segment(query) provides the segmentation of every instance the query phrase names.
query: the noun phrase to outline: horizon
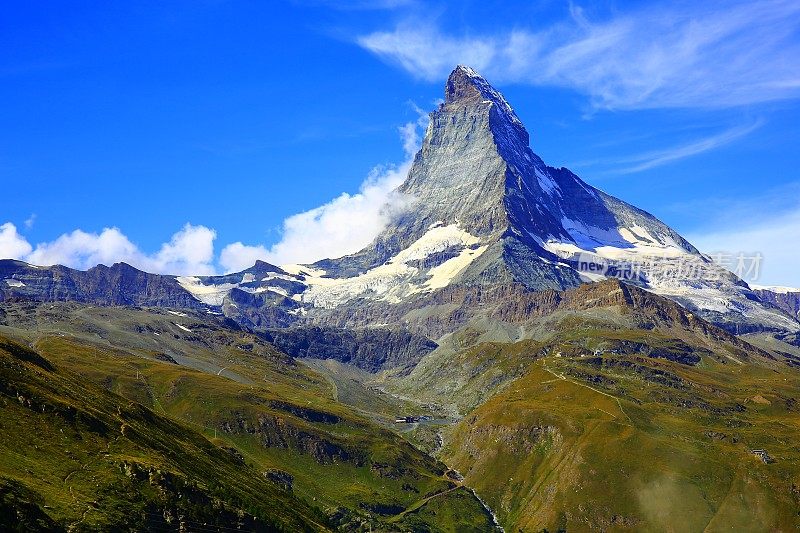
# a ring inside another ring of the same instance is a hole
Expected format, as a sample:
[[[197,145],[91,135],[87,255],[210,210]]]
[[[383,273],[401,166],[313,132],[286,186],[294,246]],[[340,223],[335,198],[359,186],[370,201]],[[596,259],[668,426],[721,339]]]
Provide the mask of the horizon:
[[[689,8],[673,2],[654,8],[641,4],[622,10],[601,3],[588,6],[510,6],[500,24],[481,23],[484,7],[437,5],[433,19],[422,23],[425,6],[412,2],[291,2],[274,10],[235,2],[145,9],[115,6],[72,11],[15,5],[3,24],[6,48],[15,52],[0,64],[3,115],[7,118],[0,158],[3,183],[15,196],[0,221],[0,255],[36,264],[57,263],[80,269],[123,261],[151,273],[203,275],[243,270],[259,259],[275,264],[302,263],[354,253],[371,241],[386,221],[380,210],[390,192],[402,181],[424,133],[428,113],[442,96],[447,72],[461,62],[470,65],[503,93],[531,134],[531,148],[552,167],[566,166],[588,183],[655,215],[706,253],[761,253],[764,267],[757,285],[800,286],[795,254],[788,246],[800,233],[796,144],[800,67],[790,59],[800,48],[797,32],[800,9],[787,1],[753,5],[734,1]],[[736,64],[714,66],[709,60],[732,55],[735,46],[760,42]],[[619,53],[601,60],[586,48],[612,36]],[[701,37],[691,30],[699,23],[716,24],[721,36]],[[647,29],[647,45],[626,65],[622,59]],[[714,75],[715,87],[686,74],[705,70]],[[658,84],[641,85],[659,67]],[[687,58],[667,53],[688,47]],[[537,49],[532,59],[519,53]],[[669,22],[654,26],[657,16]]]

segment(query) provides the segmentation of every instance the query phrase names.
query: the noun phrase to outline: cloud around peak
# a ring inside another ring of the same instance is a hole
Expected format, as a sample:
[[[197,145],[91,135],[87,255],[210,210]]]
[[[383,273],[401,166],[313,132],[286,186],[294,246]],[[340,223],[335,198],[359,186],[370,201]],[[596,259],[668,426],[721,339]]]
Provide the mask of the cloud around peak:
[[[284,220],[281,241],[269,247],[262,245],[248,245],[238,242],[226,246],[221,252],[220,264],[225,272],[237,271],[252,265],[257,258],[274,264],[309,263],[325,258],[337,258],[347,254],[356,252],[368,245],[384,229],[391,219],[407,208],[412,199],[394,191],[405,180],[421,142],[420,131],[427,127],[428,117],[422,110],[414,106],[419,118],[398,128],[405,154],[405,161],[395,166],[376,167],[367,177],[355,194],[344,193],[324,205],[290,216]]]
[[[353,194],[345,193],[323,205],[291,216],[284,220],[281,240],[268,248],[263,245],[249,246],[239,242],[228,245],[221,251],[220,264],[226,272],[237,271],[252,265],[257,258],[275,264],[298,263],[309,263],[324,258],[335,258],[357,251],[370,243],[386,225],[394,214],[401,210],[407,201],[403,197],[391,193],[404,179],[410,167],[407,162],[396,167],[375,170],[362,184],[358,193]]]
[[[326,258],[334,258],[358,251],[370,243],[386,226],[392,218],[404,210],[412,200],[394,191],[405,180],[421,141],[421,132],[427,125],[427,115],[414,105],[419,118],[398,128],[406,158],[401,164],[376,167],[361,184],[357,193],[344,193],[323,205],[284,219],[281,240],[270,246],[259,244],[251,245],[235,242],[223,247],[217,259],[214,244],[217,236],[214,230],[201,225],[186,224],[154,253],[145,253],[117,227],[108,227],[97,233],[77,229],[48,242],[32,245],[12,222],[0,224],[0,259],[17,259],[38,265],[61,265],[84,270],[99,264],[127,263],[146,272],[176,275],[208,275],[244,270],[260,259],[274,264],[307,263]]]

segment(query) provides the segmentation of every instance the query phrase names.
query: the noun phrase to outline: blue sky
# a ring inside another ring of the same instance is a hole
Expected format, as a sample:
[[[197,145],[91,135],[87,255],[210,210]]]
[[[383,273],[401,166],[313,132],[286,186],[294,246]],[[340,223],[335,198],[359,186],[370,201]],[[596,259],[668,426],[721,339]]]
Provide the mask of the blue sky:
[[[444,79],[457,62],[472,65],[504,93],[530,131],[533,149],[552,166],[568,166],[586,181],[659,216],[706,251],[763,252],[763,283],[800,286],[797,245],[800,240],[800,103],[800,6],[795,2],[433,2],[381,0],[266,2],[196,0],[184,2],[8,2],[0,19],[0,178],[4,196],[0,218],[0,254],[42,263],[59,262],[80,268],[124,259],[148,270],[175,273],[208,273],[240,268],[260,256],[278,262],[306,261],[353,251],[370,239],[383,222],[378,210],[386,194],[401,179],[428,112],[442,95]]]

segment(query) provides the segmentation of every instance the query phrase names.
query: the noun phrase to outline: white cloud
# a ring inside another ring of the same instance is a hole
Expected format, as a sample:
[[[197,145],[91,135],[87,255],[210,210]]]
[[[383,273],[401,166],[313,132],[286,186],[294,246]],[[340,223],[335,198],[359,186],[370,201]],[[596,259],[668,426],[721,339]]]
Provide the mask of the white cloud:
[[[109,265],[119,262],[125,262],[148,272],[167,274],[212,274],[216,271],[213,265],[214,255],[213,242],[216,236],[215,232],[205,227],[187,224],[154,254],[145,254],[117,228],[105,228],[99,233],[90,233],[78,229],[62,235],[53,241],[37,244],[35,248],[23,237],[18,234],[13,224],[7,223],[0,226],[0,257],[18,259],[37,265],[49,265],[60,264],[74,268],[87,269],[99,264]]]
[[[270,256],[270,251],[262,245],[246,245],[240,242],[235,242],[224,247],[221,253],[219,262],[225,272],[237,272],[253,266],[257,260],[265,260]]]
[[[85,269],[101,263],[109,265],[115,262],[124,261],[133,264],[139,262],[140,254],[136,246],[116,228],[106,228],[100,233],[88,233],[78,229],[70,233],[62,235],[52,242],[40,243],[24,260],[37,265],[49,265],[60,264],[76,268]]]
[[[278,264],[311,262],[325,258],[333,258],[357,251],[369,244],[396,214],[406,208],[411,199],[393,192],[406,177],[421,142],[420,130],[427,126],[428,116],[412,103],[419,116],[418,120],[400,127],[399,132],[407,160],[399,165],[375,168],[361,185],[357,194],[344,193],[322,206],[291,216],[284,220],[282,239],[270,247],[235,242],[224,247],[219,255],[219,264],[226,273],[251,267],[259,259]],[[214,246],[216,232],[206,227],[187,224],[153,254],[144,253],[117,228],[105,228],[99,233],[86,232],[79,229],[64,234],[52,241],[38,244],[34,248],[9,221],[0,227],[0,257],[20,260],[39,265],[59,264],[84,270],[99,264],[110,265],[117,262],[125,262],[147,272],[178,275],[209,275],[216,274]]]
[[[362,184],[358,193],[354,194],[343,193],[333,200],[317,208],[288,217],[283,223],[283,233],[280,241],[268,249],[261,245],[249,246],[239,242],[226,246],[221,253],[220,263],[226,272],[236,271],[251,266],[257,258],[275,264],[298,263],[309,263],[324,258],[336,258],[359,250],[369,244],[406,203],[405,199],[391,192],[404,181],[411,164],[410,160],[396,167],[374,170]]]
[[[404,151],[409,158],[413,156],[419,148],[420,144],[420,137],[418,133],[416,124],[412,123],[407,123],[407,124],[399,128],[399,130],[401,137]]]
[[[31,252],[32,247],[23,236],[18,233],[15,225],[9,222],[0,225],[0,259],[18,259],[26,256]]]
[[[800,205],[786,212],[773,216],[765,216],[757,201],[750,204],[749,217],[743,212],[735,222],[724,227],[717,227],[687,235],[688,240],[705,253],[713,254],[721,252],[735,256],[743,252],[748,257],[754,257],[754,253],[760,253],[763,258],[760,265],[758,278],[746,281],[766,285],[776,285],[800,287],[800,273],[796,244],[800,235]]]
[[[37,215],[36,213],[32,213],[24,222],[24,225],[26,229],[31,229],[36,221]]]
[[[216,237],[216,232],[204,226],[194,226],[187,223],[182,230],[173,235],[169,243],[164,243],[158,253],[149,258],[153,266],[153,271],[186,274],[211,275],[215,273],[214,260],[214,247],[213,243]]]
[[[383,170],[377,168],[362,184],[358,193],[353,195],[345,193],[323,206],[291,216],[284,221],[284,232],[282,240],[271,248],[268,259],[279,264],[290,262],[309,262],[324,258],[333,258],[357,251],[370,243],[386,225],[394,214],[405,205],[404,199],[391,193],[404,181],[410,167],[410,160],[399,166]]]
[[[607,161],[617,165],[629,165],[610,171],[617,174],[630,174],[657,167],[709,151],[731,143],[745,136],[763,125],[764,121],[760,120],[748,125],[733,127],[719,133],[681,145],[635,155],[615,160]],[[603,163],[597,161],[594,163]]]
[[[469,64],[495,81],[566,87],[587,94],[595,107],[625,109],[668,107],[723,107],[800,97],[800,41],[797,37],[800,21],[800,3],[793,0],[766,1],[681,4],[681,8],[653,7],[616,15],[610,19],[596,22],[587,19],[581,9],[573,8],[571,19],[543,30],[516,29],[482,36],[461,36],[446,34],[429,23],[406,22],[389,31],[379,31],[357,38],[359,45],[420,78],[433,81],[443,79],[456,64]]]
[[[360,37],[357,42],[365,48],[385,58],[397,63],[412,74],[421,78],[434,81],[446,76],[456,64],[466,64],[484,71],[497,54],[498,43],[492,38],[455,38],[441,34],[432,26],[410,24],[399,26],[392,32],[378,32]]]
[[[238,271],[253,265],[256,259],[260,259],[274,264],[309,263],[325,258],[335,258],[358,251],[369,244],[386,226],[393,217],[407,207],[410,199],[393,192],[405,180],[421,141],[418,129],[427,126],[428,116],[421,112],[419,120],[402,126],[399,130],[407,160],[395,167],[378,167],[371,172],[356,194],[343,193],[338,197],[319,207],[291,216],[284,220],[282,239],[269,248],[262,245],[248,245],[238,242],[226,246],[221,252],[220,263],[226,272]]]

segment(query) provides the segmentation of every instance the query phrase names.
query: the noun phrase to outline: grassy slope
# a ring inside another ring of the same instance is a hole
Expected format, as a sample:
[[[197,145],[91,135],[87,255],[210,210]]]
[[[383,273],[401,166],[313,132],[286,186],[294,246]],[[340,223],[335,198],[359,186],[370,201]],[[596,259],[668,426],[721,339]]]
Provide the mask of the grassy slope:
[[[800,372],[736,340],[666,321],[652,329],[637,329],[639,310],[608,308],[553,313],[527,325],[527,333],[535,338],[514,343],[488,342],[482,328],[471,324],[447,338],[407,376],[387,382],[388,391],[436,404],[463,418],[454,428],[440,428],[443,445],[437,452],[448,463],[465,474],[465,482],[479,493],[499,516],[507,530],[582,529],[678,531],[716,530],[795,530],[800,524],[800,411],[798,407]],[[749,452],[754,448],[765,448],[777,461],[767,466]]]
[[[798,372],[758,354],[682,328],[632,329],[627,317],[594,311],[557,313],[532,326],[537,339],[513,343],[484,343],[480,331],[464,330],[453,335],[454,350],[435,352],[407,377],[387,383],[390,390],[465,417],[453,428],[420,425],[408,437],[438,450],[436,430],[445,436],[440,456],[466,475],[466,483],[486,499],[508,530],[575,529],[638,530],[793,530],[798,527],[800,489],[798,436]],[[288,364],[279,355],[259,348],[241,349],[242,342],[209,342],[198,321],[187,324],[196,334],[177,331],[157,313],[108,319],[119,330],[112,332],[94,317],[88,331],[70,331],[80,342],[55,336],[67,326],[50,326],[52,334],[27,337],[56,362],[87,379],[192,425],[218,444],[234,445],[255,470],[285,469],[295,477],[294,495],[323,509],[345,528],[469,531],[491,528],[489,517],[466,490],[442,476],[444,468],[363,418],[383,418],[392,411],[393,397],[366,392],[358,383],[362,378],[334,368],[325,372],[326,380],[302,366]],[[262,417],[282,419],[287,425],[348,450],[366,452],[360,461],[321,458],[298,444],[266,446],[257,421]],[[314,422],[275,404],[275,400],[338,416],[336,424]],[[149,346],[155,344],[205,373],[154,361]],[[129,331],[139,321],[163,334],[154,339]],[[766,448],[777,462],[765,465],[748,452],[753,448]],[[700,363],[693,367],[667,359],[685,356],[689,348]],[[29,331],[44,332],[53,317],[43,317]],[[359,416],[339,401],[356,404]],[[377,398],[379,407],[370,413],[370,404]]]
[[[399,517],[393,516],[425,499],[425,506],[459,507],[466,520],[479,524],[473,530],[491,530],[490,518],[476,499],[449,491],[455,484],[444,476],[446,468],[389,431],[373,426],[334,398],[329,382],[308,369],[268,350],[242,349],[248,339],[217,339],[221,335],[247,335],[222,329],[204,333],[199,318],[185,323],[194,333],[168,332],[174,317],[140,311],[78,308],[82,316],[93,313],[92,320],[84,322],[70,312],[41,317],[47,310],[37,310],[39,317],[29,329],[5,328],[31,342],[60,368],[193,428],[218,445],[235,447],[255,472],[282,471],[292,475],[294,496],[322,509],[338,524],[350,528],[381,528],[392,519],[392,528],[407,529],[406,522],[413,519],[414,524],[425,523],[430,530],[450,531],[451,524],[446,514],[419,512]],[[153,359],[156,353],[167,353],[206,372]],[[150,334],[161,345],[152,350]],[[212,370],[226,368],[219,377]],[[440,494],[428,502],[426,496]],[[144,334],[137,331],[146,326]]]
[[[239,464],[231,455],[188,428],[92,384],[27,349],[0,336],[0,457],[1,529],[50,530],[73,526],[79,529],[158,529],[183,524],[199,527],[204,524],[230,526],[238,525],[262,530],[324,530],[326,520],[298,499],[264,479],[257,470]]]
[[[787,367],[772,368],[754,364],[722,363],[708,356],[696,367],[645,357],[616,354],[597,358],[544,357],[532,364],[526,373],[464,418],[447,438],[443,457],[465,474],[466,482],[485,498],[507,527],[526,530],[587,528],[689,531],[709,530],[790,531],[800,527],[800,447],[796,438],[800,431],[800,418],[795,400],[800,384],[800,375]],[[777,462],[765,465],[748,451],[765,447]]]

